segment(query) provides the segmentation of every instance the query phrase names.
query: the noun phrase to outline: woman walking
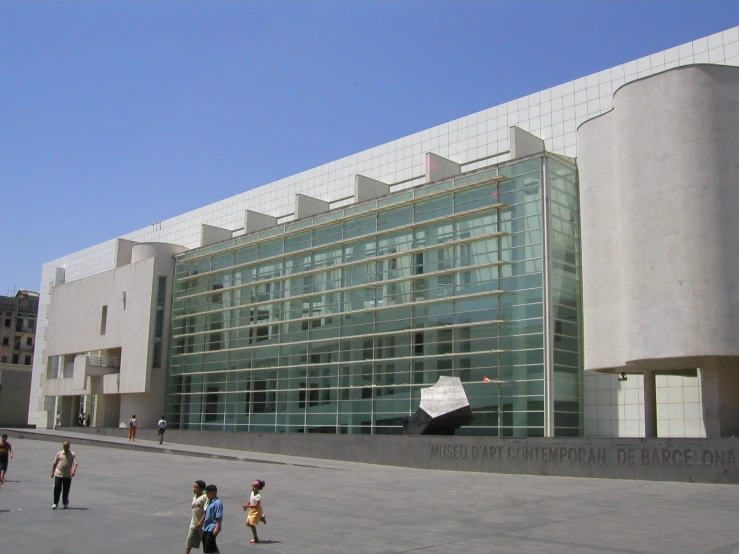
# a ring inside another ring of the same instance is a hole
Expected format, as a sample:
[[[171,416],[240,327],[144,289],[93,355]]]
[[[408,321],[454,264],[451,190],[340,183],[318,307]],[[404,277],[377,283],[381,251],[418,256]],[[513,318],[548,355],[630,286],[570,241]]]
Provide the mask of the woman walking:
[[[131,441],[135,441],[136,435],[137,423],[137,419],[135,414],[134,414],[129,421],[129,431],[128,440]]]

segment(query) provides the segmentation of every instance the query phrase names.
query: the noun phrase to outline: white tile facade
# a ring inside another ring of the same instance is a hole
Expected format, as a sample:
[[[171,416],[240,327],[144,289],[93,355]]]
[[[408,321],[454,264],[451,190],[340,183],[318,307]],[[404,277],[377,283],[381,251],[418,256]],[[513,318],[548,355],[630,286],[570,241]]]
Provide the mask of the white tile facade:
[[[280,180],[122,236],[129,240],[170,242],[191,248],[199,245],[201,223],[237,230],[242,227],[245,208],[281,217],[292,212],[296,192],[331,201],[353,195],[354,174],[361,174],[392,184],[424,173],[424,152],[433,152],[461,163],[508,150],[509,126],[516,125],[544,139],[548,150],[573,157],[577,156],[577,128],[582,122],[612,108],[614,91],[627,82],[674,67],[696,63],[713,63],[739,66],[739,26],[731,29],[605,70],[429,129]],[[643,436],[643,418],[641,406],[641,380],[636,377],[620,384],[615,376],[587,376],[585,380],[585,430],[587,435]],[[46,312],[49,300],[49,283],[54,280],[56,267],[65,267],[67,282],[112,269],[115,241],[111,240],[44,264],[42,271],[37,345],[34,361],[29,423],[47,427],[47,419],[40,402],[40,383],[45,346]],[[703,436],[698,378],[658,377],[659,431],[661,436]],[[492,161],[479,162],[480,166],[507,159],[505,154]],[[469,164],[464,170],[474,169],[477,165]]]

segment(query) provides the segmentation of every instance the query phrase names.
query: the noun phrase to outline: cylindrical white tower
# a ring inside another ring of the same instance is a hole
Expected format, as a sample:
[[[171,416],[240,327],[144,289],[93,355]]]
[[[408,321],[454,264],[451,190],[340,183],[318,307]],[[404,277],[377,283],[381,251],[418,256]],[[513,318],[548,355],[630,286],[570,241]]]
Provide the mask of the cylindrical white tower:
[[[579,166],[581,187],[585,370],[643,373],[701,368],[704,388],[704,414],[708,419],[711,372],[715,373],[717,390],[739,391],[739,68],[713,65],[696,65],[677,68],[626,84],[614,94],[614,110],[581,124],[579,131]],[[722,414],[721,435],[739,430],[739,400],[735,408],[724,403],[714,408]]]

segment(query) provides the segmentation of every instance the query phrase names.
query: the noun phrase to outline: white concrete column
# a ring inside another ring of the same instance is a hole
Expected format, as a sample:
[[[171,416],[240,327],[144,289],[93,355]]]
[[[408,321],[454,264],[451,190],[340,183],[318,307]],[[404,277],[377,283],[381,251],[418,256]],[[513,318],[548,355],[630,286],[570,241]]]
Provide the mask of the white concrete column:
[[[427,182],[432,182],[438,180],[444,179],[458,175],[462,173],[462,169],[460,164],[431,152],[427,152],[425,156],[426,176]]]
[[[251,210],[245,210],[244,221],[244,230],[245,234],[260,231],[277,225],[277,218],[272,216]]]
[[[703,420],[706,438],[715,438],[730,437],[739,435],[739,404],[736,399],[739,398],[739,360],[735,357],[710,358],[706,357],[699,371],[701,386]]]
[[[387,184],[377,180],[358,174],[355,177],[355,185],[354,202],[357,203],[381,197],[386,196],[390,193],[390,186]]]
[[[314,216],[323,213],[328,212],[330,208],[330,203],[320,199],[297,193],[295,196],[295,207],[294,211],[296,220]]]
[[[643,375],[644,383],[644,405],[645,435],[646,438],[657,438],[657,411],[656,388],[656,380],[654,371],[649,370],[645,370]]]
[[[545,152],[545,142],[540,138],[516,126],[511,126],[509,130],[510,152],[510,158],[514,159],[531,155]]]
[[[208,246],[232,238],[233,234],[231,230],[206,224],[201,224],[201,233],[200,246]]]

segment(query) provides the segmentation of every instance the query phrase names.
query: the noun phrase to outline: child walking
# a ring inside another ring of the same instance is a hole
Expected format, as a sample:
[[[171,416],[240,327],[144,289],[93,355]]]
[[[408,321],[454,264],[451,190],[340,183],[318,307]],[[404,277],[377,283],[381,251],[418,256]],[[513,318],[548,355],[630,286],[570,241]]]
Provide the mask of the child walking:
[[[264,487],[266,483],[262,480],[255,480],[252,484],[252,491],[250,497],[249,503],[242,506],[244,511],[249,510],[249,512],[245,523],[251,530],[254,538],[248,542],[252,543],[256,543],[260,542],[257,533],[256,527],[259,522],[266,524],[266,518],[263,512],[261,491]]]

